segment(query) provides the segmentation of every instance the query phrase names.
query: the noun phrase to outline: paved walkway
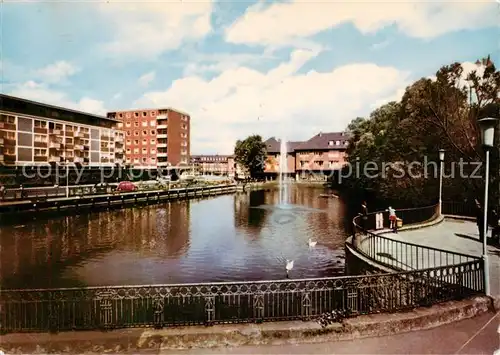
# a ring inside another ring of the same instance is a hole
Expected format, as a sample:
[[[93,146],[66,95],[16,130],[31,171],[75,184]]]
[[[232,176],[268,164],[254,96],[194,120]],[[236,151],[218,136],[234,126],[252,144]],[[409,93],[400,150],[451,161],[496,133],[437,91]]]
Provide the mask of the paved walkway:
[[[394,354],[484,354],[491,355],[495,350],[500,349],[500,334],[497,334],[497,327],[500,317],[500,313],[495,316],[490,313],[481,316],[442,326],[433,329],[381,337],[360,339],[347,341],[271,345],[247,346],[228,348],[177,350],[162,349],[158,352],[148,351],[144,353],[174,354],[267,354]]]
[[[404,247],[397,241],[402,241],[438,249],[452,251],[458,253],[482,257],[482,244],[479,240],[478,228],[475,222],[450,219],[446,219],[442,222],[430,227],[405,231],[401,231],[396,234],[389,232],[382,235],[390,240],[382,240],[375,246],[367,241],[362,241],[360,246],[365,252],[376,247],[376,258],[387,263],[391,263],[407,270],[449,265],[469,261],[466,256],[458,257],[435,251],[428,252],[421,249]],[[496,297],[500,297],[500,248],[489,246],[488,247],[491,295]]]

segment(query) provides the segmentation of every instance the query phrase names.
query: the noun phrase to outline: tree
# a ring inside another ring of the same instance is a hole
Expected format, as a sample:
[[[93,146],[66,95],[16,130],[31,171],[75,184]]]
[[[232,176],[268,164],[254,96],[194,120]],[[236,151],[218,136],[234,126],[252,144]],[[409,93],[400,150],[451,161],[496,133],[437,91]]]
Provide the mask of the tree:
[[[372,112],[369,119],[355,118],[348,127],[351,134],[348,150],[349,161],[352,166],[357,163],[362,167],[368,162],[375,162],[381,169],[383,163],[388,164],[383,178],[368,178],[362,174],[347,181],[347,186],[352,189],[374,190],[379,198],[397,201],[406,204],[422,205],[434,202],[437,198],[438,185],[437,172],[433,176],[415,177],[415,173],[422,173],[423,171],[414,171],[414,176],[396,176],[395,169],[396,163],[407,172],[411,162],[424,160],[438,162],[438,149],[445,148],[448,169],[451,161],[457,163],[462,159],[467,162],[481,161],[485,156],[480,143],[480,134],[477,123],[479,113],[487,105],[500,99],[500,76],[491,59],[487,58],[477,62],[478,68],[466,76],[462,65],[458,63],[444,66],[436,73],[435,79],[422,78],[407,88],[401,101],[387,104]],[[445,199],[462,199],[479,196],[484,184],[483,179],[469,179],[458,176],[445,179]],[[498,154],[493,154],[495,160],[492,165],[496,170],[499,165]],[[475,165],[467,165],[469,169],[474,170]]]
[[[253,179],[264,171],[266,158],[267,155],[266,146],[260,135],[252,135],[243,140],[238,140],[236,143],[234,153],[236,162],[246,169]]]

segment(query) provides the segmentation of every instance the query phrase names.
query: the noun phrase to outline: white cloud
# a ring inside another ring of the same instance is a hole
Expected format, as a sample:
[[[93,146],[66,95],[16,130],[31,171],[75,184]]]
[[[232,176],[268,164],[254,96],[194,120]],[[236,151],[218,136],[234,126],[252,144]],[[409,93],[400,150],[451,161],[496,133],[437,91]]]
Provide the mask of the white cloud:
[[[45,103],[90,113],[103,115],[107,112],[102,101],[97,100],[86,97],[81,98],[79,101],[72,101],[65,93],[48,88],[46,85],[37,83],[33,81],[28,81],[20,85],[19,85],[9,93],[10,95]]]
[[[153,71],[151,71],[141,76],[138,80],[138,82],[141,86],[146,87],[155,79],[156,75],[157,74]]]
[[[190,76],[174,81],[168,90],[147,93],[135,103],[142,107],[161,106],[168,105],[189,112],[192,118],[191,131],[191,153],[232,153],[235,140],[257,132],[265,137],[284,133],[291,139],[306,139],[320,131],[339,131],[345,129],[350,120],[360,114],[369,113],[372,102],[388,97],[409,84],[409,74],[390,67],[382,67],[368,63],[354,63],[326,72],[297,73],[299,69],[319,53],[313,51],[297,50],[292,53],[290,60],[264,73],[244,67],[232,68],[226,70],[213,79],[208,81],[198,76]]]
[[[39,78],[48,83],[57,83],[63,81],[78,72],[81,69],[68,62],[64,61],[58,61],[43,68],[36,71],[35,75]]]
[[[107,52],[124,58],[152,59],[167,50],[178,48],[184,41],[200,39],[207,35],[211,30],[210,18],[213,5],[211,1],[188,2],[176,1],[165,1],[155,2],[136,2],[108,1],[99,5],[99,10],[107,17],[115,32],[114,39],[103,47]]]
[[[416,2],[412,0],[387,1],[371,0],[346,2],[342,1],[314,2],[300,0],[283,3],[273,4],[269,6],[259,3],[247,9],[246,13],[227,28],[225,35],[228,42],[261,45],[274,45],[293,42],[301,38],[310,36],[345,23],[351,23],[364,34],[373,33],[386,26],[397,25],[399,30],[409,36],[420,38],[430,38],[461,29],[467,29],[498,25],[498,17],[495,2],[483,0],[466,2],[450,1],[441,1]]]

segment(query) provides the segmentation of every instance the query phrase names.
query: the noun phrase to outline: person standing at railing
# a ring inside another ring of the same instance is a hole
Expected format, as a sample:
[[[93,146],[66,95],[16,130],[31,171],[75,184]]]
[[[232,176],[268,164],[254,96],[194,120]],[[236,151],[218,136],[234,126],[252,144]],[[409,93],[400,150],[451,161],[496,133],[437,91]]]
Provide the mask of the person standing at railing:
[[[480,240],[482,242],[485,236],[484,233],[484,212],[482,207],[481,204],[478,199],[475,199],[476,209],[476,222],[478,227]]]
[[[361,206],[361,213],[362,219],[361,217],[363,231],[366,231],[368,228],[368,222],[367,224],[368,218],[368,213],[367,202],[365,201],[364,200]]]
[[[390,212],[389,213],[389,217],[390,227],[394,233],[397,233],[397,218],[395,209],[390,206],[389,207],[386,211]]]

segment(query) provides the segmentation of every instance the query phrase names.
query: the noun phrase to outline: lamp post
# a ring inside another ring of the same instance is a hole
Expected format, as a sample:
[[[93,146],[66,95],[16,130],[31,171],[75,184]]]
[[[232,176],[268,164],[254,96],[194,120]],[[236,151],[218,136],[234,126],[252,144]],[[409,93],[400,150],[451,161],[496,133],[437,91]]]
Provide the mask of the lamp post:
[[[443,179],[443,167],[445,155],[445,151],[444,149],[440,149],[439,152],[440,168],[440,172],[439,191],[439,216],[443,215],[442,214],[442,199]]]
[[[69,164],[68,160],[64,161],[66,162],[66,198],[70,197],[69,196],[69,167],[68,163]]]
[[[494,135],[495,129],[498,119],[496,118],[487,117],[479,120],[478,122],[481,129],[482,142],[486,152],[485,186],[484,201],[484,211],[483,234],[483,249],[485,293],[488,297],[490,295],[489,272],[487,245],[487,235],[488,225],[487,221],[488,213],[488,198],[489,176],[489,150],[493,147],[494,141]]]

